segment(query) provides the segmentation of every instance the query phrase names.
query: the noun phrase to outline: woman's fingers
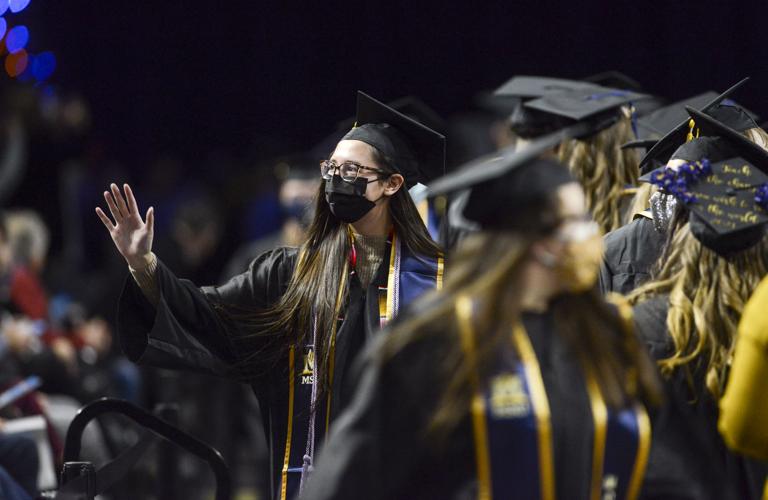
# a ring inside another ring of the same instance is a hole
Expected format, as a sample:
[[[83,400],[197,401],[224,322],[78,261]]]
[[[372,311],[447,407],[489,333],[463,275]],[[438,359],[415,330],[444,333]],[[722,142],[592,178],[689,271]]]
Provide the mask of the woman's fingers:
[[[130,186],[126,183],[124,186],[124,191],[127,199],[128,209],[131,214],[135,214],[139,215],[140,213],[138,209],[136,200],[134,195]]]
[[[115,224],[118,224],[122,219],[120,212],[114,200],[112,194],[108,191],[104,191],[104,197],[107,203],[109,209],[112,216],[115,221]]]
[[[112,193],[116,201],[118,207],[123,218],[128,217],[130,213],[127,206],[124,198],[118,186],[114,182],[111,186]]]
[[[112,223],[111,221],[101,209],[100,207],[96,207],[96,212],[98,216],[107,229],[111,232],[115,229],[115,227]]]
[[[154,211],[153,207],[149,207],[147,211],[146,218],[146,222],[147,232],[151,235],[153,234],[154,224]]]

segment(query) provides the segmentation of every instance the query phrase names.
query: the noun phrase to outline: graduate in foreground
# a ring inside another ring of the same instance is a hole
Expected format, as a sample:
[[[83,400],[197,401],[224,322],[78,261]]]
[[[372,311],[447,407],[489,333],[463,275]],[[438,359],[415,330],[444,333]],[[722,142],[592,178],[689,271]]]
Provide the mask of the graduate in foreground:
[[[425,296],[410,312],[401,316],[386,339],[367,352],[359,364],[360,381],[349,409],[339,417],[302,498],[313,500],[364,498],[368,499],[539,498],[548,499],[637,498],[651,442],[647,407],[656,403],[659,391],[651,362],[635,340],[629,308],[604,301],[595,291],[602,241],[597,224],[589,217],[583,191],[564,165],[536,156],[549,146],[532,145],[517,154],[508,152],[474,168],[467,168],[431,185],[434,194],[472,187],[464,215],[481,225],[482,230],[464,239],[452,259],[444,290]]]

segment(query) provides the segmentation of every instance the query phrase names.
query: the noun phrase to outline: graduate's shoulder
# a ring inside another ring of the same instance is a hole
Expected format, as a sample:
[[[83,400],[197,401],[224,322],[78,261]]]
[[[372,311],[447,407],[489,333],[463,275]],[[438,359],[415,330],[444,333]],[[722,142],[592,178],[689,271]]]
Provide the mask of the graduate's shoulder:
[[[646,237],[656,231],[653,225],[653,221],[645,217],[638,217],[628,224],[606,234],[604,238],[606,252],[617,249],[623,248],[634,243],[642,244]]]

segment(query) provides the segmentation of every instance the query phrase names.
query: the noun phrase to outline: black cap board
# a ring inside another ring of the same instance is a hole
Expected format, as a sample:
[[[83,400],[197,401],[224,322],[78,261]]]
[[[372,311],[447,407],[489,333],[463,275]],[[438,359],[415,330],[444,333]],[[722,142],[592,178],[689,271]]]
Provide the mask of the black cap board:
[[[385,104],[364,93],[359,91],[357,98],[357,109],[355,126],[343,136],[341,140],[360,140],[375,148],[393,162],[392,167],[404,176],[407,186],[412,186],[419,182],[425,183],[445,173],[446,140],[444,135],[391,106]],[[419,110],[412,105],[411,112],[418,114]],[[435,118],[431,117],[427,121]]]
[[[526,99],[541,97],[549,94],[582,90],[589,89],[597,89],[606,88],[596,84],[584,81],[565,79],[536,76],[522,76],[514,76],[494,91],[494,95],[498,97],[510,97]]]
[[[728,256],[757,244],[762,240],[768,217],[768,152],[750,141],[735,130],[705,114],[689,108],[692,117],[704,135],[682,145],[674,154],[675,158],[689,161],[685,165],[675,168],[663,167],[652,172],[643,179],[672,194],[685,204],[690,213],[689,219],[691,232],[704,246],[723,256]]]
[[[689,119],[685,116],[681,121],[657,142],[655,146],[650,149],[640,161],[640,165],[641,173],[646,173],[655,168],[659,164],[665,164],[673,153],[680,145],[686,141],[689,129]],[[708,112],[727,99],[750,79],[746,77],[699,108],[701,111]]]
[[[671,104],[658,109],[642,117],[638,118],[637,125],[638,139],[642,140],[647,139],[652,139],[659,140],[689,117],[684,106],[690,106],[697,109],[702,109],[717,98],[719,94],[713,91],[709,91]]]

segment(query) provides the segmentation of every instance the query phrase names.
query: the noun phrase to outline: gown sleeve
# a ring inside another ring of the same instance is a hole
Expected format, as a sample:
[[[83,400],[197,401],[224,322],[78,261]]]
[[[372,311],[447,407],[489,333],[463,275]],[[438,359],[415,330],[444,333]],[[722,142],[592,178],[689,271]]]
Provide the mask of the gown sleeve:
[[[130,360],[140,364],[169,369],[187,369],[222,376],[232,376],[232,367],[246,355],[234,346],[233,340],[242,335],[259,333],[245,328],[224,311],[258,311],[275,303],[284,292],[293,270],[297,253],[295,249],[281,248],[263,254],[252,262],[248,270],[220,286],[199,288],[190,281],[178,278],[159,260],[155,275],[159,296],[157,305],[153,306],[147,299],[133,278],[129,276],[124,285],[118,305],[117,330],[122,349]]]
[[[727,445],[734,450],[764,460],[768,460],[768,401],[765,392],[765,385],[768,380],[768,316],[764,313],[768,304],[768,279],[764,279],[745,307],[739,326],[739,332],[733,361],[725,395],[720,401],[719,430]]]

